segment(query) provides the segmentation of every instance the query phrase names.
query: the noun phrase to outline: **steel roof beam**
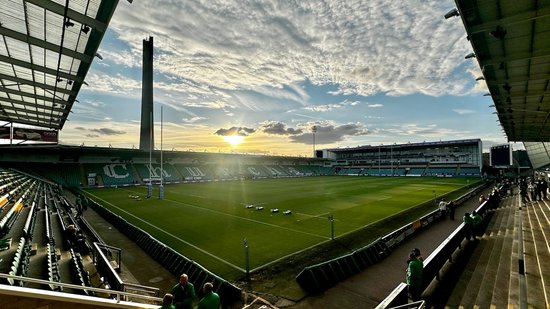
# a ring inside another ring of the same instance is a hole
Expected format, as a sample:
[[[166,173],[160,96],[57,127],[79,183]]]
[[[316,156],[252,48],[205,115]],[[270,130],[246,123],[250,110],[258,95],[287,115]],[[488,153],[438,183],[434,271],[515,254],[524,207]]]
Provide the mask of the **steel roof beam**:
[[[38,65],[19,60],[2,55],[0,55],[0,62],[3,62],[22,67],[36,71],[42,72],[51,75],[54,79],[57,75],[57,70]],[[73,75],[60,71],[59,73],[59,77],[79,83],[83,83],[84,81],[82,77],[77,75]]]
[[[31,103],[23,101],[12,99],[0,97],[0,102],[4,102],[12,104],[16,104],[31,107],[35,109],[37,108],[46,109],[51,112],[52,108],[51,106],[49,106],[45,107],[36,105],[36,103]],[[60,112],[66,114],[68,114],[68,110],[67,110],[63,108],[59,108],[53,107],[53,112]],[[5,108],[15,108],[17,107],[7,106],[0,104],[0,107]]]
[[[81,24],[84,24],[91,27],[95,30],[102,32],[105,32],[107,28],[107,24],[85,15],[71,9],[67,9],[67,16],[72,20],[76,21]],[[40,0],[26,0],[27,3],[31,3],[35,5],[57,14],[64,17],[65,11],[65,6],[59,4],[52,1]]]
[[[24,84],[37,87],[46,90],[56,91],[65,94],[76,96],[76,92],[72,91],[72,90],[56,87],[52,85],[40,83],[33,81],[25,79],[20,78],[13,76],[0,73],[0,79],[9,80],[20,84]]]
[[[40,39],[35,38],[19,32],[0,26],[0,35],[2,35],[42,48],[58,53],[60,50],[60,46]],[[83,54],[68,48],[62,47],[61,52],[62,54],[73,58],[78,59],[86,63],[91,63],[93,57],[89,55]]]

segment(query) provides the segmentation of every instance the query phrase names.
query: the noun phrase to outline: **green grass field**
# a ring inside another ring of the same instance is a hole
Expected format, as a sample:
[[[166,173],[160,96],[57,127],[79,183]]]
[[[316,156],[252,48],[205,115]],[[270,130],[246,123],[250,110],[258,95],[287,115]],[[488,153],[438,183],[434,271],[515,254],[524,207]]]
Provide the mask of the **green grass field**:
[[[367,225],[432,199],[434,193],[439,196],[463,187],[468,183],[473,183],[479,179],[458,178],[352,177],[317,177],[183,184],[165,185],[165,200],[158,200],[158,188],[153,189],[155,198],[145,199],[146,187],[134,187],[87,190],[89,196],[111,210],[189,258],[198,262],[221,277],[235,278],[245,270],[245,259],[243,240],[247,239],[250,252],[250,270],[258,269],[278,259],[330,240],[331,227],[327,217],[330,212],[334,215],[335,237],[352,232]],[[262,205],[264,210],[246,209],[246,204]],[[142,200],[134,200],[128,195],[140,195]],[[292,211],[292,215],[283,215],[283,211],[288,209]],[[271,208],[278,208],[280,213],[270,213]]]

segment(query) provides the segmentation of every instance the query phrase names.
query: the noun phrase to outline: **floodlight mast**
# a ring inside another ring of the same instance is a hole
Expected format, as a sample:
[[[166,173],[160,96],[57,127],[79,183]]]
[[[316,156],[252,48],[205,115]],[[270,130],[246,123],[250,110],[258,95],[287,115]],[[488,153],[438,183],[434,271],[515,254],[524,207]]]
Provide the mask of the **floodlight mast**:
[[[317,126],[313,125],[315,126],[312,126],[311,131],[312,129],[313,145],[313,158],[317,157],[316,156],[315,138],[315,134],[317,131]]]
[[[245,253],[245,264],[246,276],[247,280],[250,280],[250,272],[249,253],[249,249],[247,239],[245,238],[243,242]]]
[[[149,159],[149,181],[147,185],[147,198],[151,198],[152,196],[152,150],[153,144],[152,140],[153,136],[152,137],[153,125],[153,114],[151,110],[150,116],[151,114],[150,121],[150,140]]]
[[[164,196],[164,192],[163,181],[164,176],[163,165],[163,106],[161,106],[161,137],[160,156],[160,161],[161,159],[160,165],[161,169],[160,170],[161,175],[159,190],[159,199],[163,200]]]

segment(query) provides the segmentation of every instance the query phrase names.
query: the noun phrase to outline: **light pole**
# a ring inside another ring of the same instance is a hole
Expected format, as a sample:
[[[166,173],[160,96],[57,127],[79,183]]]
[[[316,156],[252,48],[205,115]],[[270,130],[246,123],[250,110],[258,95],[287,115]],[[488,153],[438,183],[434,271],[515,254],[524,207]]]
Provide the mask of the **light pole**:
[[[164,176],[163,165],[163,106],[161,106],[161,142],[160,157],[161,161],[160,163],[161,171],[161,176],[159,190],[159,199],[164,199],[164,191],[163,180]]]
[[[312,126],[311,131],[312,129],[313,145],[313,155],[314,159],[316,157],[315,140],[315,134],[317,131],[317,126],[313,125],[315,126]]]
[[[245,256],[245,261],[246,277],[248,281],[250,279],[250,275],[249,270],[250,269],[249,262],[249,249],[247,241],[247,240],[245,237],[243,244],[244,244]]]
[[[334,240],[334,218],[332,213],[329,213],[328,215],[328,219],[331,224],[331,240]]]
[[[392,176],[394,175],[393,168],[393,147],[394,146],[390,145],[390,160],[391,166]]]
[[[151,198],[153,189],[152,186],[152,158],[153,138],[153,133],[152,135],[153,129],[153,114],[151,111],[150,116],[151,114],[150,128],[151,126],[150,133],[150,140],[149,159],[149,181],[147,185],[147,198]]]
[[[378,158],[379,163],[378,166],[379,172],[379,176],[381,176],[381,158],[380,154],[381,150],[381,145],[379,145]]]

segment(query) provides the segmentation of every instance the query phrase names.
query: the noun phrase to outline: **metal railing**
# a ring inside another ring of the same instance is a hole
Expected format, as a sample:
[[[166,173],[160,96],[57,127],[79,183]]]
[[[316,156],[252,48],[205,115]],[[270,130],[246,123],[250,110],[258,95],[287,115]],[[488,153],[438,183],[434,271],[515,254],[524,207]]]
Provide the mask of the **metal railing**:
[[[139,299],[144,301],[144,303],[148,303],[161,304],[162,300],[161,298],[145,295],[137,294],[114,290],[91,287],[79,285],[51,281],[27,277],[10,275],[8,274],[0,273],[0,278],[22,281],[28,283],[35,283],[45,285],[52,285],[64,288],[68,288],[76,290],[81,290],[84,295],[84,290],[96,292],[114,296],[112,299],[116,300],[116,302],[124,301],[130,297],[133,299]],[[105,299],[100,297],[87,296],[90,297],[100,299]],[[71,293],[64,293],[68,295],[74,295]]]

